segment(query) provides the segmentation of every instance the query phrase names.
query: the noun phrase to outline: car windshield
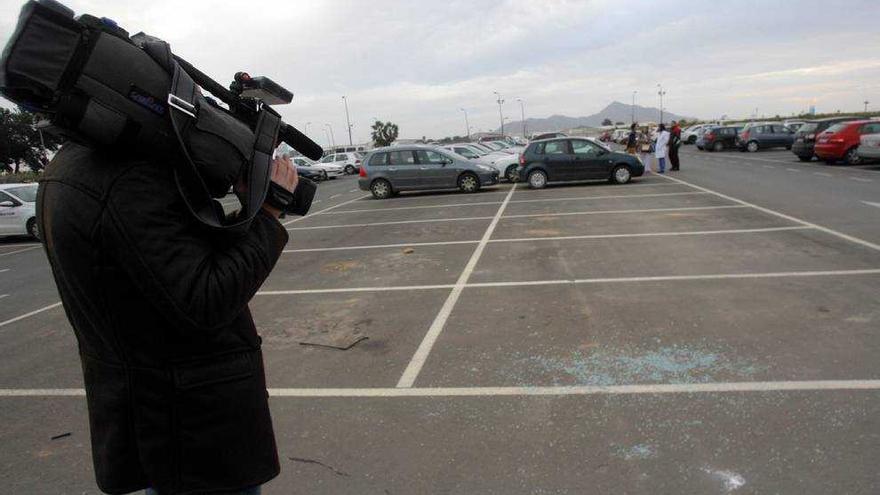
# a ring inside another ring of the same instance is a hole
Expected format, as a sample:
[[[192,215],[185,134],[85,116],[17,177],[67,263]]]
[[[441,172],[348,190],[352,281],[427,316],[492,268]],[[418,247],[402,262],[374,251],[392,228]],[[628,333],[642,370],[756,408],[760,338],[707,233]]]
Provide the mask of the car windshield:
[[[22,201],[32,203],[36,201],[36,198],[38,186],[37,184],[8,188],[4,190],[20,199]]]
[[[838,123],[829,127],[825,132],[830,134],[839,132],[847,128],[849,124],[847,123]]]

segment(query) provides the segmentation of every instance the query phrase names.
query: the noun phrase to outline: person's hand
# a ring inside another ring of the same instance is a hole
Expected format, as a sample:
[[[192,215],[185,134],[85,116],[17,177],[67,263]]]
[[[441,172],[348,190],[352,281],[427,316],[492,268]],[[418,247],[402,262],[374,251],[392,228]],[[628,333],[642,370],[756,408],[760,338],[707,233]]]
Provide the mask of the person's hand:
[[[298,174],[295,166],[292,162],[289,157],[282,156],[274,159],[272,163],[273,171],[272,169],[271,181],[281,186],[292,193],[295,190],[298,183]],[[267,202],[262,205],[263,209],[277,218],[281,216],[281,211],[277,208],[270,206]]]

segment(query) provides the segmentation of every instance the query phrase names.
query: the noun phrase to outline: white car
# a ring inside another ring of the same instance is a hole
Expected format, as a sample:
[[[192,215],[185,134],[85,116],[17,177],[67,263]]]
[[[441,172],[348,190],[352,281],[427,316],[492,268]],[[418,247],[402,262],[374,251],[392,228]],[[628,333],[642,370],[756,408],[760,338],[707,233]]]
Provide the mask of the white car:
[[[718,124],[704,124],[702,125],[697,125],[691,126],[682,131],[681,139],[683,144],[695,144],[698,138],[702,135],[702,131],[707,128],[716,126]]]
[[[479,162],[489,166],[498,171],[500,177],[509,181],[513,182],[517,180],[516,173],[519,163],[519,153],[514,154],[498,152],[487,153],[481,149],[471,144],[463,143],[445,145],[441,147],[471,160]]]
[[[328,165],[332,165],[340,167],[343,171],[344,174],[352,175],[358,173],[364,153],[362,152],[342,152],[329,154],[321,159],[315,166]],[[327,174],[333,176],[329,170]]]
[[[29,235],[36,239],[40,238],[35,215],[36,211],[35,206],[38,185],[34,183],[26,184],[0,184],[0,236],[17,235]]]

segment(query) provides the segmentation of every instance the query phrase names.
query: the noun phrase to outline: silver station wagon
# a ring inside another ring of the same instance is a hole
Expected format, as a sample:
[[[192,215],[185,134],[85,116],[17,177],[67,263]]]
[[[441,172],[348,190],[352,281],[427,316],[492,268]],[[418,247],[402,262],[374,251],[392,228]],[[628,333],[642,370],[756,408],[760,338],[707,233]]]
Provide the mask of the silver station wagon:
[[[499,183],[499,172],[493,168],[470,160],[462,156],[438,147],[413,145],[381,148],[371,151],[364,157],[360,170],[359,186],[361,190],[370,191],[376,199],[385,199],[401,191],[452,189],[458,189],[466,193],[474,193],[484,186],[493,185]]]

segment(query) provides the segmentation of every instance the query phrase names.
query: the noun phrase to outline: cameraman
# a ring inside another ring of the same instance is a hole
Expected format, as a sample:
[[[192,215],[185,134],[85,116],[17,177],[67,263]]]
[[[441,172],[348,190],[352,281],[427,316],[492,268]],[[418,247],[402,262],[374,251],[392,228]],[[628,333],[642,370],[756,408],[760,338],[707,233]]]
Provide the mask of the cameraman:
[[[274,266],[289,237],[278,219],[280,212],[265,204],[245,232],[234,235],[207,230],[189,211],[174,180],[174,163],[139,157],[112,156],[70,142],[56,155],[40,182],[37,218],[62,302],[78,340],[88,404],[94,466],[99,487],[107,493],[126,493],[144,489],[160,495],[183,493],[257,494],[260,485],[275,477],[280,470],[268,404],[261,347],[248,304]],[[289,159],[274,160],[272,180],[292,192],[299,179]]]

